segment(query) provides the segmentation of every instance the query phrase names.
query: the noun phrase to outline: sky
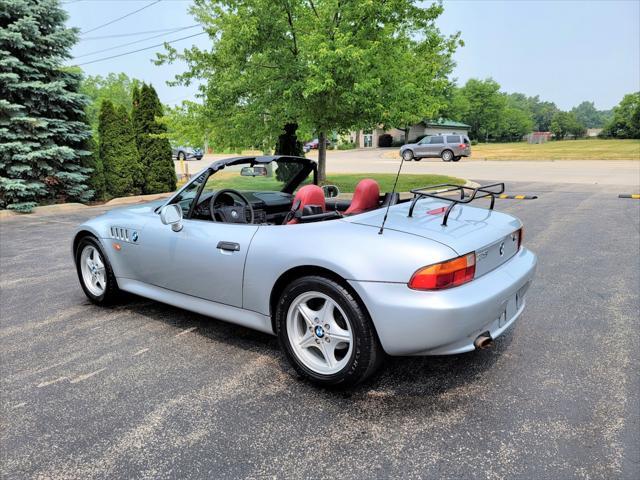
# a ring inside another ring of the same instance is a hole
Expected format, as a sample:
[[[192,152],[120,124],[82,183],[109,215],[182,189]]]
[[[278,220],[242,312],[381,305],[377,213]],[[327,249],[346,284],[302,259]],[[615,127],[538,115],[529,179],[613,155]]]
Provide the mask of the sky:
[[[597,109],[608,109],[618,104],[624,94],[640,90],[640,0],[444,0],[444,13],[436,22],[443,34],[451,34],[460,31],[465,44],[455,54],[456,67],[453,74],[460,85],[470,78],[494,78],[505,92],[519,92],[553,102],[560,108],[567,110],[585,100],[594,101]],[[69,64],[80,64],[200,33],[198,26],[179,31],[150,33],[133,36],[111,37],[118,35],[194,26],[195,22],[188,12],[190,0],[61,0],[69,15],[68,25],[77,27],[84,33],[72,52],[75,58]],[[195,87],[169,87],[166,82],[185,69],[183,64],[156,66],[152,61],[160,47],[81,66],[88,75],[122,72],[153,84],[163,103],[172,104],[194,98]],[[179,49],[195,45],[207,48],[207,35],[201,35],[173,43]],[[141,11],[94,31],[90,30],[144,7]],[[98,53],[94,52],[144,39],[149,40]]]

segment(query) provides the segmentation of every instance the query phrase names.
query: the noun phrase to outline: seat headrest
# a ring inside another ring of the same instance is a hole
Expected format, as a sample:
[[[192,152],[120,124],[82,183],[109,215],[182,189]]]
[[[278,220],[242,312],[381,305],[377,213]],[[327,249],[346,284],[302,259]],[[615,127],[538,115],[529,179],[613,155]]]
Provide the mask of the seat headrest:
[[[380,189],[378,183],[372,179],[362,179],[357,185],[350,206],[345,212],[346,215],[353,215],[377,208],[379,204]]]
[[[318,207],[323,212],[325,212],[326,208],[324,192],[321,187],[312,184],[310,185],[306,185],[299,189],[294,198],[294,206],[299,201],[299,205],[296,211],[303,211],[306,206],[312,205]],[[286,224],[294,224],[299,223],[297,219],[293,218]]]

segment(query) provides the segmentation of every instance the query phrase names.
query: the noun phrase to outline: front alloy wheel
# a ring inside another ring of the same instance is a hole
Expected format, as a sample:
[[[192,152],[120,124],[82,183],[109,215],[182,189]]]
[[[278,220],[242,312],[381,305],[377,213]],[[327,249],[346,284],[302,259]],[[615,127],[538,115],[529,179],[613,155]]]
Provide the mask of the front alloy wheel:
[[[411,161],[413,158],[413,152],[410,150],[405,150],[402,154],[403,159],[406,161]]]
[[[356,384],[371,375],[377,368],[382,360],[383,354],[372,323],[367,313],[352,293],[340,283],[332,279],[321,276],[307,276],[295,280],[285,288],[278,302],[275,314],[276,329],[280,343],[288,359],[299,375],[320,385],[334,387],[346,387]]]
[[[94,296],[98,297],[104,294],[106,290],[106,275],[104,261],[99,251],[93,245],[86,245],[83,249],[80,258],[80,267],[82,274],[82,280],[85,286]]]
[[[79,240],[76,248],[75,257],[76,266],[78,277],[84,292],[91,302],[100,305],[112,303],[117,299],[120,293],[114,273],[108,259],[104,253],[100,244],[95,237],[88,235]]]

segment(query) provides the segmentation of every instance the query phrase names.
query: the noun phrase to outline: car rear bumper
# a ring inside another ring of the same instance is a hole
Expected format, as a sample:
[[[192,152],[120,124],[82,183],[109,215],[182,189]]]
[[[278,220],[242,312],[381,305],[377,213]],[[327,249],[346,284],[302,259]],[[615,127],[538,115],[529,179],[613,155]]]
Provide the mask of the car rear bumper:
[[[473,342],[482,333],[489,332],[492,338],[496,338],[509,328],[522,313],[525,306],[525,295],[535,273],[537,258],[532,252],[523,248],[511,259],[496,269],[462,286],[442,291],[418,291],[409,289],[406,284],[392,283],[349,281],[364,302],[372,318],[384,350],[390,355],[439,355],[463,353],[475,349]]]

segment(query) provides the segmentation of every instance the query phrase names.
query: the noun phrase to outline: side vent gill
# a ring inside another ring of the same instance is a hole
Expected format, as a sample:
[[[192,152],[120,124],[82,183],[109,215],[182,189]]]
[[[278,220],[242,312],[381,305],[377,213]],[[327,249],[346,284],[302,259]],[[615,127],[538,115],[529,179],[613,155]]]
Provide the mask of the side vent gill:
[[[111,234],[112,238],[119,240],[128,242],[129,240],[129,233],[128,229],[119,227],[115,227],[113,225],[110,229]]]

